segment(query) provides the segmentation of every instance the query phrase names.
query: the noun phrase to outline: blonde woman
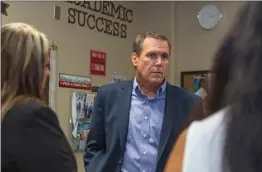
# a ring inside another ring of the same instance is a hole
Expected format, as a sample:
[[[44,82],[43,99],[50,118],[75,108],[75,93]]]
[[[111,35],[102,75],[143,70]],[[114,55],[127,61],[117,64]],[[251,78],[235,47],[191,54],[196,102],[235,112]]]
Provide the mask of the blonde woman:
[[[44,103],[44,89],[47,78],[49,74],[49,50],[48,41],[45,35],[29,25],[22,23],[10,23],[2,26],[1,31],[1,111],[2,115],[1,134],[1,172],[76,172],[77,170],[75,158],[70,146],[63,132],[60,127],[56,114]]]

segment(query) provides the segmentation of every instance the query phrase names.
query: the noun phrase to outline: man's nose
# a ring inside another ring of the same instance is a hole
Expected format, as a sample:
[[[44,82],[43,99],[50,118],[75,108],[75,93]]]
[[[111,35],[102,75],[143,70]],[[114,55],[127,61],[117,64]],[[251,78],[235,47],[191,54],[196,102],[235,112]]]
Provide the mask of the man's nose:
[[[163,57],[159,56],[155,59],[156,61],[156,65],[161,65],[162,63],[162,58]]]

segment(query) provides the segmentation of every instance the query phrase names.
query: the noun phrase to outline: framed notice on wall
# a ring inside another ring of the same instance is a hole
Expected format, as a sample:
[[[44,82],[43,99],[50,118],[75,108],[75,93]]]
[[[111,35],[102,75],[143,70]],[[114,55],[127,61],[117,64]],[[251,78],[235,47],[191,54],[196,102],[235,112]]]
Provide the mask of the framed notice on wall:
[[[90,50],[90,74],[92,75],[96,75],[105,76],[106,74],[106,53],[104,52],[94,50]]]

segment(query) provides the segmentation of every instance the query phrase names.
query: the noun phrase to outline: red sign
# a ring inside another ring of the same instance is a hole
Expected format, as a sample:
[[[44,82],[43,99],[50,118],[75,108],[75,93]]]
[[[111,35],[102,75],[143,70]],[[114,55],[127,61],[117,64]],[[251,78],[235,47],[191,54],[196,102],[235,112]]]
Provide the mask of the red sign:
[[[105,76],[106,74],[106,54],[107,53],[98,51],[90,50],[90,74],[95,75],[101,75]]]
[[[59,76],[59,87],[69,88],[82,89],[87,90],[91,90],[91,78],[89,77],[79,76],[67,74],[60,73]]]

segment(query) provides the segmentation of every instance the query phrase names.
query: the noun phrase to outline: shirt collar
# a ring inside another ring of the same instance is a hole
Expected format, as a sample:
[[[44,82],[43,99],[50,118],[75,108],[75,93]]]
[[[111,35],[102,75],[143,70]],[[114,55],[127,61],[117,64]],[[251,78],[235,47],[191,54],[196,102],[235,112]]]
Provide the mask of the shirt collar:
[[[161,86],[157,91],[157,96],[155,97],[159,97],[160,96],[165,92],[167,83],[165,79],[163,83]],[[141,93],[142,93],[140,87],[137,82],[136,77],[135,77],[133,81],[133,92],[137,92],[137,91]]]

